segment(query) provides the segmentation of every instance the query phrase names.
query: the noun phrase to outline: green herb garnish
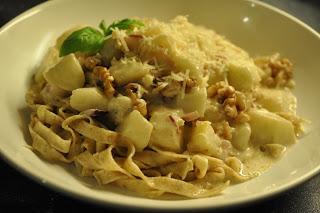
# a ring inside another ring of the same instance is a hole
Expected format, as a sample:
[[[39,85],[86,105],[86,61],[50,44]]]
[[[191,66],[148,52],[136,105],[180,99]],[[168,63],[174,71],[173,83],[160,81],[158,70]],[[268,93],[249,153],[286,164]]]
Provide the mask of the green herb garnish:
[[[99,27],[103,33],[96,29],[91,27],[86,27],[76,31],[71,34],[63,43],[60,49],[60,54],[59,52],[60,57],[72,53],[77,52],[81,52],[91,54],[97,53],[103,46],[107,36],[111,35],[113,30],[116,28],[123,30],[128,30],[130,33],[134,28],[138,28],[144,26],[142,22],[132,19],[124,19],[117,22],[113,22],[112,24],[107,27],[104,20],[100,21]]]
[[[71,53],[77,52],[81,52],[91,54],[98,52],[103,46],[105,38],[105,36],[99,31],[91,27],[86,27],[72,33],[63,43],[60,50],[60,56],[64,56]]]
[[[103,20],[102,20],[99,25],[99,27],[103,32],[105,36],[108,36],[107,33],[109,30],[107,26],[106,25],[105,21]],[[109,34],[110,35],[112,32]]]
[[[115,28],[119,28],[117,29],[132,31],[135,27],[138,28],[143,27],[144,25],[142,22],[134,19],[126,19],[128,18],[121,20],[117,22],[113,22],[112,24],[107,27],[103,19],[99,25],[100,29],[103,31],[105,36],[106,36],[110,35]]]

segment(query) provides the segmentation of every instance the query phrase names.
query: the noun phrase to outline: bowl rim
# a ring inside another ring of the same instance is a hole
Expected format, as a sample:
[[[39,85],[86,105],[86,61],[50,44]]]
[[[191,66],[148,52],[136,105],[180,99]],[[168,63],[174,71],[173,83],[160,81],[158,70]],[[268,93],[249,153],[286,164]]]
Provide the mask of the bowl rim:
[[[130,207],[137,210],[139,209],[150,210],[171,210],[175,211],[182,210],[190,210],[190,206],[174,206],[170,205],[166,206],[160,205],[153,205],[145,202],[145,207],[135,203],[124,203],[118,200],[105,200],[100,198],[90,196],[85,194],[81,194],[76,191],[70,190],[65,188],[61,185],[49,180],[44,180],[33,171],[15,162],[14,158],[9,155],[0,147],[0,158],[17,171],[24,176],[41,185],[60,194],[68,196],[71,198],[83,201],[92,204],[97,204],[104,207],[111,206],[116,208],[125,207]],[[288,183],[274,189],[274,190],[262,193],[250,198],[243,198],[229,204],[222,203],[214,205],[194,206],[192,208],[193,210],[208,209],[219,209],[223,208],[227,209],[234,208],[238,206],[243,206],[269,199],[295,187],[309,180],[320,173],[320,165],[319,165],[302,176],[301,176]],[[3,25],[0,29],[0,36],[7,30],[14,26],[16,24],[56,4],[60,4],[66,0],[56,0],[54,1],[49,1],[43,2],[21,13]],[[299,26],[304,28],[312,34],[320,41],[320,33],[319,33],[311,27],[296,17],[278,8],[267,3],[256,0],[243,0],[243,2],[251,3],[267,9],[279,14],[292,21],[298,24]]]

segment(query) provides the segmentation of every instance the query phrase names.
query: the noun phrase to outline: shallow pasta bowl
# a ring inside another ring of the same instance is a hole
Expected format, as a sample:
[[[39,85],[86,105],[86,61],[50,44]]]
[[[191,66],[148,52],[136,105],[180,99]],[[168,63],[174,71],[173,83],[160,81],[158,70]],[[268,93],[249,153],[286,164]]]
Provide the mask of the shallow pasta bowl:
[[[220,208],[242,204],[269,197],[299,184],[316,174],[320,169],[320,147],[318,143],[320,136],[320,118],[317,107],[319,102],[314,91],[320,90],[320,74],[318,70],[320,66],[320,38],[319,34],[295,18],[273,7],[254,1],[215,0],[191,1],[176,0],[172,1],[125,0],[121,1],[111,0],[107,1],[99,0],[85,1],[58,0],[48,2],[38,6],[24,13],[7,24],[0,31],[0,46],[1,68],[0,89],[1,99],[0,110],[2,114],[0,122],[0,155],[20,171],[45,185],[73,196],[79,198],[107,205],[120,205],[145,208],[170,209]],[[191,22],[209,27],[224,35],[233,42],[249,52],[252,56],[268,54],[279,52],[292,60],[295,65],[295,77],[297,85],[295,92],[298,98],[298,114],[312,121],[312,126],[310,132],[289,150],[287,154],[269,170],[260,176],[247,182],[231,186],[219,196],[192,200],[152,200],[135,196],[131,193],[115,188],[110,187],[103,189],[96,187],[88,187],[88,181],[77,177],[72,168],[51,164],[41,159],[26,147],[29,139],[26,127],[28,114],[24,100],[24,96],[35,68],[49,46],[53,44],[56,37],[67,29],[80,24],[88,24],[94,26],[103,18],[108,22],[126,17],[138,16],[143,17],[155,17],[162,20],[168,20],[180,14],[188,15]]]

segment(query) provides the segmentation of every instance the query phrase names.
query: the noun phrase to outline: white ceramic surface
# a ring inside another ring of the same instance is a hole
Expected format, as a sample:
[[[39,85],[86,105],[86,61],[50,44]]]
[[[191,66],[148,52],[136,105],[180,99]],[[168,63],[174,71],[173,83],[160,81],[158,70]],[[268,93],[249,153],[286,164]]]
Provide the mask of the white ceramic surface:
[[[285,13],[269,6],[258,2],[234,0],[163,0],[159,1],[137,0],[76,0],[55,0],[38,6],[24,13],[7,24],[0,31],[0,58],[1,62],[0,95],[0,110],[1,114],[0,125],[0,154],[19,170],[43,184],[76,197],[109,205],[123,205],[135,207],[170,209],[185,209],[225,207],[248,202],[268,197],[294,186],[304,181],[317,173],[320,168],[320,134],[319,97],[317,93],[320,89],[320,35],[296,19]],[[295,76],[297,83],[295,93],[299,99],[298,114],[313,121],[311,132],[290,149],[286,156],[271,169],[259,177],[244,183],[229,187],[222,195],[203,199],[166,201],[141,198],[112,187],[107,187],[103,189],[88,187],[90,180],[85,180],[77,177],[72,169],[48,163],[41,159],[26,147],[29,135],[25,133],[26,123],[26,113],[24,99],[24,95],[34,69],[47,48],[61,32],[75,25],[85,23],[96,26],[102,18],[108,23],[115,19],[134,16],[147,17],[155,17],[165,21],[179,14],[189,15],[190,20],[197,24],[201,24],[216,30],[253,55],[278,52],[290,58],[295,63]]]

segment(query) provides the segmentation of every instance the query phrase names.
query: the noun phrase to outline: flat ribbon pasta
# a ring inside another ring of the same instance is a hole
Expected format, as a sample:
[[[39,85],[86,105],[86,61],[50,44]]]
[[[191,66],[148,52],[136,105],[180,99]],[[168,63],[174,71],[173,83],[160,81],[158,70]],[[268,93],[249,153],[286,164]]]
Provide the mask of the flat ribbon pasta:
[[[118,134],[116,132],[104,129],[105,128],[98,127],[83,120],[78,120],[69,124],[74,130],[86,137],[96,141],[97,142],[104,144],[114,144],[117,139]]]
[[[33,122],[31,122],[31,125],[30,125],[33,131],[35,132],[45,140],[54,148],[58,151],[62,152],[63,153],[68,153],[70,149],[71,141],[72,140],[67,140],[63,139],[55,132],[51,129],[44,125],[41,121],[36,118],[33,118]]]
[[[33,130],[31,126],[29,126],[29,130],[32,138],[33,140],[32,146],[34,150],[38,151],[41,155],[43,157],[49,160],[57,161],[61,161],[67,163],[69,162],[62,153],[59,152],[55,149],[50,146],[45,139],[44,139]]]
[[[39,105],[36,112],[37,117],[41,122],[46,123],[52,125],[60,126],[62,124],[63,120],[63,118],[62,118],[56,114],[50,111],[50,107],[49,107],[45,105]]]
[[[149,147],[153,150],[146,150],[142,152],[136,152],[134,145],[129,141],[116,133],[96,125],[88,115],[82,114],[62,117],[51,112],[49,107],[43,106],[37,106],[37,113],[33,115],[33,121],[29,127],[33,140],[33,148],[50,160],[56,160],[64,162],[74,162],[79,171],[81,176],[85,176],[94,177],[99,184],[109,184],[113,183],[147,197],[157,197],[167,193],[172,193],[191,198],[198,198],[210,196],[218,194],[231,182],[241,182],[247,180],[250,176],[241,175],[238,167],[239,162],[232,158],[226,159],[227,165],[223,160],[213,157],[201,154],[196,154],[184,153],[180,154],[168,151],[163,151],[156,147]],[[66,140],[61,138],[56,132],[59,128],[70,135],[70,139]],[[113,150],[124,156],[120,158],[115,159],[113,155]],[[52,126],[53,128],[49,128],[45,124]],[[67,153],[66,157],[63,153]]]
[[[216,195],[222,192],[229,184],[229,182],[221,183],[217,184],[213,187],[207,188],[200,187],[191,183],[176,179],[167,177],[152,177],[148,180],[153,184],[154,188],[163,191],[176,194],[185,196],[191,198],[198,198],[211,196]]]

